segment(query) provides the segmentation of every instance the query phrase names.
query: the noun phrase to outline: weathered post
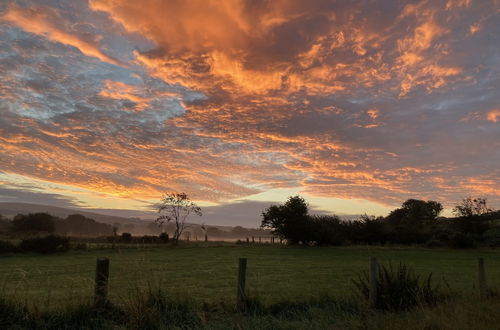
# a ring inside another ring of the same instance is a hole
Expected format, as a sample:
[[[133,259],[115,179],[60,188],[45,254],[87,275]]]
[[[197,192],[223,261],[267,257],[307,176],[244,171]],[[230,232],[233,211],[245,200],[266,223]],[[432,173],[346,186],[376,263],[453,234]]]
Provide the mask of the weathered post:
[[[246,237],[246,243],[249,244],[249,237]]]
[[[255,239],[253,235],[252,238],[252,243],[255,243]]]
[[[482,299],[486,298],[488,293],[486,277],[484,262],[484,258],[478,258],[478,278],[480,294],[481,299]]]
[[[96,262],[95,290],[95,294],[94,301],[96,307],[101,308],[105,306],[107,302],[108,287],[109,269],[109,258],[98,258]]]
[[[239,258],[238,276],[237,291],[237,306],[238,310],[244,310],[246,306],[246,294],[245,290],[246,274],[247,259],[245,258]]]
[[[258,239],[259,245],[261,242],[261,237],[259,237]]]
[[[376,305],[377,297],[377,293],[378,271],[378,263],[376,258],[371,256],[370,261],[370,273],[369,280],[370,284],[369,291],[369,301],[371,306],[373,307]]]
[[[205,242],[208,242],[208,236],[206,232],[205,235],[205,239],[204,237]]]
[[[271,243],[274,244],[274,237],[271,237]]]

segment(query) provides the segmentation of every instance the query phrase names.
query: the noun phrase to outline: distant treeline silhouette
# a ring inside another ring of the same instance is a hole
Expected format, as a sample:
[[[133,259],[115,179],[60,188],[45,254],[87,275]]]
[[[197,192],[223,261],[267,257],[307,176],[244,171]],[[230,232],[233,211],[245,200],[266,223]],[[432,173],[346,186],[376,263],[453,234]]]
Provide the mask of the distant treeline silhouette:
[[[285,240],[290,244],[315,245],[320,246],[329,245],[374,244],[380,245],[389,244],[425,244],[429,246],[447,246],[461,248],[473,247],[478,244],[492,246],[500,246],[500,211],[493,211],[486,206],[486,199],[480,198],[466,198],[453,209],[456,218],[450,218],[438,217],[444,207],[438,202],[409,199],[403,203],[401,207],[391,211],[389,215],[384,217],[362,216],[358,220],[344,221],[335,215],[310,215],[307,202],[301,196],[291,196],[283,205],[272,205],[262,213],[262,227],[271,229],[273,234]]]
[[[105,236],[114,234],[113,226],[106,224],[97,222],[92,219],[79,214],[69,215],[64,219],[45,213],[32,213],[28,214],[18,214],[10,221],[0,215],[0,232],[7,232],[20,235],[43,233],[64,235],[85,236]]]

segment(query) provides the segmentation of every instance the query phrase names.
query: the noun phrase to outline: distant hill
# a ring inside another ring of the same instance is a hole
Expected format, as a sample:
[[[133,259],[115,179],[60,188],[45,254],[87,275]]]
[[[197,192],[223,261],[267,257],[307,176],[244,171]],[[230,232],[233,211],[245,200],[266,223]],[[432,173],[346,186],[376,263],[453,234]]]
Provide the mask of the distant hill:
[[[51,206],[25,203],[16,203],[0,202],[0,214],[9,218],[11,218],[20,213],[24,214],[40,212],[45,212],[57,217],[64,218],[72,214],[80,214],[93,219],[98,222],[110,224],[118,223],[122,224],[126,223],[139,224],[144,224],[145,220],[137,219],[139,218],[116,216],[85,211],[78,209],[74,209]]]
[[[86,211],[81,209],[66,208],[60,207],[28,203],[22,203],[0,202],[0,214],[11,219],[18,214],[24,214],[41,212],[45,212],[57,217],[64,218],[72,214],[80,214],[86,217],[93,219],[98,222],[109,224],[113,224],[117,223],[124,224],[131,224],[143,226],[150,222],[155,220],[157,216],[156,212],[113,209],[100,209],[95,212]],[[224,231],[230,231],[235,226],[219,225],[208,223],[209,227],[214,227]],[[109,214],[111,213],[119,214],[121,216]],[[191,225],[191,223],[187,223],[187,225]],[[128,213],[130,216],[126,216]]]

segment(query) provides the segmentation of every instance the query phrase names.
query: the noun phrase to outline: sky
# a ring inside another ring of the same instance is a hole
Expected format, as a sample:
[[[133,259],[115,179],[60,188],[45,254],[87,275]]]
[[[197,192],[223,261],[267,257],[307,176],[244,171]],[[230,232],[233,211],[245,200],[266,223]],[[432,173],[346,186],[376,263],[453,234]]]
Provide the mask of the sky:
[[[186,192],[193,200],[231,222],[231,215],[244,212],[257,221],[264,206],[296,194],[304,196],[315,210],[345,214],[386,214],[409,198],[440,201],[449,209],[466,196],[486,197],[492,207],[500,208],[500,0],[399,0],[321,1],[148,0],[4,1],[0,2],[0,201],[30,202],[70,207],[147,210],[167,191]]]

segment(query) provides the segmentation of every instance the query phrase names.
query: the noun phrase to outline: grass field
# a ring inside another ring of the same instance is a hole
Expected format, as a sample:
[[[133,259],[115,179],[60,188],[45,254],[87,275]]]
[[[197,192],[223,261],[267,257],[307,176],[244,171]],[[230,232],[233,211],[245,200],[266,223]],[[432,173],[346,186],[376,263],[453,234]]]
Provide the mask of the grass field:
[[[359,272],[367,269],[369,256],[376,256],[381,264],[405,262],[420,274],[433,273],[433,279],[438,282],[444,278],[452,289],[474,296],[476,292],[477,257],[485,257],[488,281],[493,287],[500,288],[500,250],[470,250],[426,249],[418,247],[336,247],[312,248],[260,245],[209,244],[194,243],[187,245],[147,248],[133,247],[117,249],[78,251],[55,255],[23,254],[0,254],[0,294],[9,300],[21,302],[37,310],[48,310],[92,300],[96,257],[110,257],[110,300],[118,304],[125,303],[149,286],[165,289],[172,296],[190,300],[197,304],[208,303],[220,303],[231,304],[235,301],[236,289],[237,261],[239,257],[248,257],[247,287],[251,296],[258,298],[264,305],[284,301],[300,301],[324,295],[342,298],[352,295],[352,280]]]

